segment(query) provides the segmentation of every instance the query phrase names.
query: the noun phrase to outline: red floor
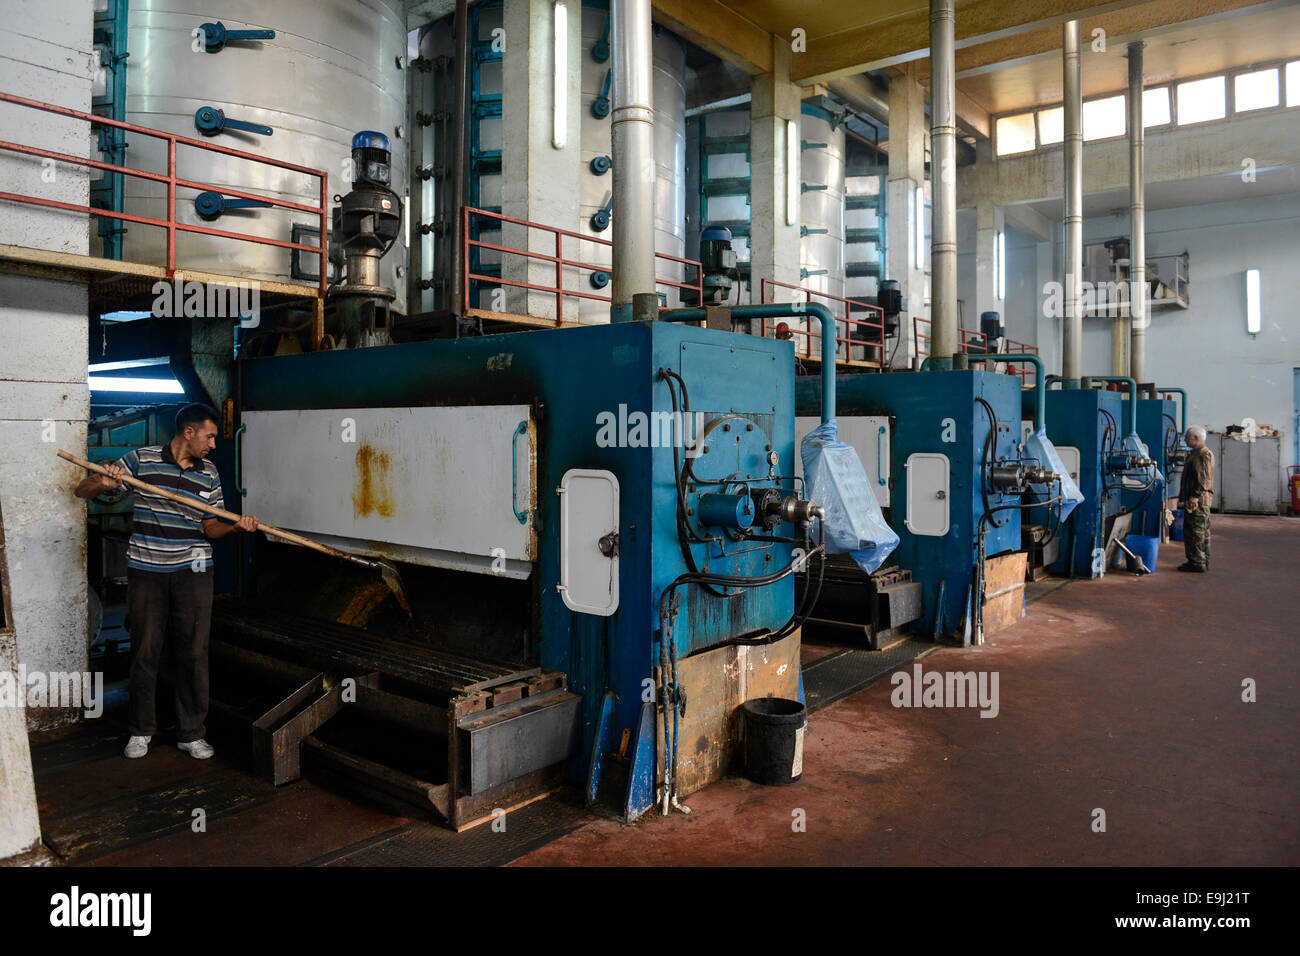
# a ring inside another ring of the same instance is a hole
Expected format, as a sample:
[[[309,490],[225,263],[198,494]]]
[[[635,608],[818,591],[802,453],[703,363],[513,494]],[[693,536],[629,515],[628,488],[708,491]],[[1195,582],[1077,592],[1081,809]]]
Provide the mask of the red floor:
[[[517,865],[874,864],[1295,865],[1300,862],[1300,762],[1296,740],[1300,714],[1300,669],[1294,645],[1300,590],[1294,586],[1300,545],[1300,519],[1214,517],[1212,573],[1177,574],[1183,546],[1170,542],[1160,552],[1159,573],[1142,578],[1114,572],[1101,581],[1072,583],[1030,606],[1028,618],[979,649],[942,649],[922,659],[923,670],[997,671],[1001,713],[988,720],[973,709],[895,709],[887,680],[813,715],[807,731],[803,779],[790,787],[768,788],[729,778],[687,799],[692,814],[647,818],[632,827],[596,820],[516,861]],[[1257,703],[1241,701],[1244,678],[1257,681]],[[1105,810],[1106,832],[1093,832],[1094,810]],[[802,815],[805,833],[791,826]]]

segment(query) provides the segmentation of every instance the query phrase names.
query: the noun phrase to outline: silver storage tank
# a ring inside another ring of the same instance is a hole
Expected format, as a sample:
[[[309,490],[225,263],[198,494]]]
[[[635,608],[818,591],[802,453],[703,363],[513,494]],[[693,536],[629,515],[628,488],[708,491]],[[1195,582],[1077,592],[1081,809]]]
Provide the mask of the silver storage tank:
[[[130,0],[128,42],[127,121],[196,138],[195,113],[202,105],[218,108],[230,119],[271,126],[272,136],[228,129],[210,138],[213,143],[327,172],[330,198],[350,190],[343,176],[354,133],[373,129],[389,137],[392,147],[392,185],[400,195],[407,190],[406,87],[405,56],[407,43],[402,0],[277,0],[272,4],[243,0]],[[220,191],[223,186],[314,205],[320,200],[316,178],[188,147],[178,149],[178,174]],[[216,237],[177,233],[178,267],[256,279],[291,281],[290,250]],[[200,219],[194,208],[195,189],[177,189],[177,221],[289,241],[294,223],[317,227],[315,215],[272,208],[228,211],[212,223]],[[165,260],[165,230],[129,223],[123,246],[123,259],[162,264]],[[275,39],[230,42],[218,53],[193,50],[195,29],[206,23],[222,22],[228,30],[275,29]],[[165,218],[166,185],[129,177],[125,181],[125,210]],[[165,143],[131,135],[127,155],[129,166],[166,172]],[[400,239],[384,259],[380,277],[397,291],[394,310],[406,310],[405,247]],[[302,265],[315,272],[315,257],[306,257]]]
[[[685,258],[685,156],[686,134],[685,111],[685,51],[675,35],[656,26],[653,41],[653,73],[655,169],[655,251]],[[584,5],[582,11],[581,72],[581,174],[579,219],[574,231],[608,240],[612,238],[611,226],[599,231],[592,227],[592,218],[605,207],[612,194],[612,171],[599,176],[590,167],[593,158],[612,155],[611,123],[607,113],[602,119],[592,115],[591,106],[598,97],[611,95],[604,85],[611,61],[598,62],[592,55],[592,47],[604,39],[608,10]],[[577,242],[575,251],[566,242],[565,253],[585,262],[609,267],[611,248],[592,242]],[[579,313],[580,321],[596,323],[609,321],[609,304],[582,298]],[[694,271],[666,260],[656,260],[656,277],[676,281],[694,281]],[[681,305],[679,288],[660,286],[668,307]],[[593,288],[585,270],[578,282],[582,291],[609,295],[612,287]]]
[[[800,249],[801,285],[810,292],[844,296],[844,235],[845,141],[843,124],[831,122],[829,114],[819,106],[805,104],[801,116],[802,151],[800,165],[801,188],[800,217],[801,232]],[[809,300],[826,305],[837,316],[844,311],[839,303],[811,296]],[[819,324],[813,319],[814,333]]]

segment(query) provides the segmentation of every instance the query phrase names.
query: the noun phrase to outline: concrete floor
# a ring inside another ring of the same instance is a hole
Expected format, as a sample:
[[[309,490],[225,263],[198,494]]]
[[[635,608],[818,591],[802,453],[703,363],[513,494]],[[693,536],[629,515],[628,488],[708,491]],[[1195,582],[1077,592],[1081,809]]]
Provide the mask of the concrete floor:
[[[1154,577],[1113,574],[1098,582],[1074,582],[1033,603],[1025,620],[981,648],[936,650],[920,662],[925,671],[990,671],[999,674],[999,716],[983,720],[974,709],[896,709],[887,679],[812,715],[806,737],[803,780],[786,788],[763,788],[732,777],[688,798],[690,816],[648,817],[630,827],[586,812],[565,794],[511,813],[518,849],[506,848],[482,827],[457,835],[429,821],[407,819],[400,808],[354,801],[305,780],[276,789],[250,775],[240,741],[220,741],[217,759],[198,764],[165,741],[143,761],[122,760],[120,706],[72,734],[33,742],[45,841],[68,862],[102,865],[265,865],[382,863],[653,864],[957,864],[1300,864],[1300,769],[1294,730],[1300,717],[1299,666],[1290,646],[1299,599],[1293,583],[1300,520],[1215,516],[1213,573],[1202,576],[1175,573],[1182,545],[1165,545]],[[194,807],[207,808],[207,832],[195,834],[189,822]],[[1241,681],[1258,681],[1258,703],[1241,702]],[[1106,810],[1106,833],[1091,831],[1096,807]],[[802,811],[806,832],[793,832],[796,811]],[[834,648],[808,646],[809,660]]]
[[[1294,580],[1300,548],[1300,522],[1288,518],[1214,517],[1212,574],[1176,574],[1183,545],[1165,544],[1155,576],[1110,575],[1099,581],[1077,581],[1033,604],[1024,622],[975,649],[942,649],[923,658],[923,670],[987,670],[999,673],[1000,714],[989,720],[974,710],[894,708],[887,680],[813,715],[806,735],[803,779],[787,788],[767,788],[730,778],[688,799],[693,812],[626,827],[605,820],[589,824],[517,861],[517,865],[611,864],[642,865],[948,865],[981,864],[1188,865],[1294,865],[1300,862],[1300,763],[1295,729],[1300,718],[1300,668],[1294,644],[1300,599]],[[1257,681],[1258,703],[1242,703],[1242,680]],[[1105,809],[1106,832],[1092,832],[1094,808]],[[793,832],[796,811],[803,811],[807,832]]]

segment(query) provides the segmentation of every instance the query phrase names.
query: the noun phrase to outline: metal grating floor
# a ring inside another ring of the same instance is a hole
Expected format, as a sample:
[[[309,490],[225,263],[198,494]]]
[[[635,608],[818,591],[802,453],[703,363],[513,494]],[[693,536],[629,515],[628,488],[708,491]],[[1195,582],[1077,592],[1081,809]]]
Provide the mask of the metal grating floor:
[[[939,647],[930,641],[913,637],[904,640],[883,651],[848,649],[813,661],[804,668],[803,675],[806,704],[809,712],[815,712],[867,687],[882,677]]]

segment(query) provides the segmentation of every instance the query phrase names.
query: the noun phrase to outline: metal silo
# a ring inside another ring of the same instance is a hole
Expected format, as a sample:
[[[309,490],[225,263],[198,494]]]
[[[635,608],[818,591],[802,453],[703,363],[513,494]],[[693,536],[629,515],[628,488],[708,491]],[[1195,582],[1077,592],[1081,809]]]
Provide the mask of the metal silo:
[[[405,30],[402,0],[278,0],[274,5],[245,0],[131,0],[128,35],[127,121],[197,138],[196,112],[206,106],[221,110],[226,119],[270,127],[270,135],[228,128],[210,137],[213,143],[328,172],[330,197],[348,192],[345,172],[353,135],[362,130],[380,131],[392,140],[393,184],[402,192],[407,181]],[[177,151],[178,174],[220,191],[225,186],[313,205],[319,203],[319,183],[311,177],[183,146]],[[180,268],[244,277],[292,281],[290,250],[214,237],[177,233],[177,261]],[[295,224],[317,229],[316,216],[274,208],[228,210],[216,222],[205,222],[195,211],[196,190],[177,188],[177,221],[286,240],[292,239]],[[157,263],[165,260],[165,231],[128,222],[122,258]],[[127,176],[125,184],[125,210],[165,218],[166,185]],[[205,23],[222,23],[227,30],[275,30],[274,39],[230,40],[217,52],[207,52],[194,32]],[[166,149],[160,141],[132,136],[126,163],[147,170],[166,171]],[[380,278],[398,292],[394,310],[406,309],[405,249],[399,241],[383,260]],[[315,272],[315,258],[304,255],[303,267]]]

